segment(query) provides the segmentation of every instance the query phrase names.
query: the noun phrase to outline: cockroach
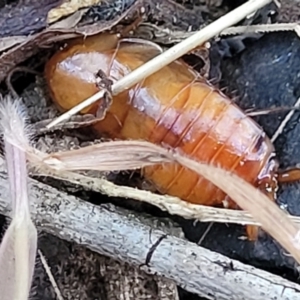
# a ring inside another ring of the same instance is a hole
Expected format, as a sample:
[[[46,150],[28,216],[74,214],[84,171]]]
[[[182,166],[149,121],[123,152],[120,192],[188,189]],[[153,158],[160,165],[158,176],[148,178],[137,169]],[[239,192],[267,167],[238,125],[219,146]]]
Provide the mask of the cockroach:
[[[95,127],[101,134],[114,139],[129,139],[144,140],[167,147],[178,149],[182,153],[198,161],[216,165],[234,173],[261,190],[274,201],[279,180],[299,180],[300,170],[278,176],[278,162],[273,144],[260,126],[249,117],[223,93],[215,87],[182,60],[177,60],[139,83],[114,97],[104,119],[98,122]],[[62,111],[66,111],[99,91],[96,75],[101,69],[113,83],[163,51],[159,46],[151,42],[139,39],[120,39],[115,34],[102,34],[91,37],[71,41],[68,46],[53,55],[47,63],[45,69],[45,75],[52,99]],[[174,163],[153,166],[144,168],[143,173],[146,179],[153,183],[159,192],[179,197],[183,200],[192,203],[213,206],[221,206],[233,209],[238,209],[237,205],[224,192],[202,177],[190,170]],[[257,227],[247,226],[248,239],[253,240],[257,239]],[[98,104],[85,108],[81,113],[97,114]]]

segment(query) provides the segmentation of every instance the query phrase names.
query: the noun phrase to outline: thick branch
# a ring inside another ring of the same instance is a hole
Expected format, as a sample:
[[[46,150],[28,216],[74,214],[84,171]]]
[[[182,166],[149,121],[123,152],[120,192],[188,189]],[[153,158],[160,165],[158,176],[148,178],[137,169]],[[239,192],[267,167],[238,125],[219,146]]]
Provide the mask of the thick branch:
[[[298,299],[300,294],[300,286],[272,274],[259,270],[200,247],[195,244],[171,235],[165,236],[164,232],[156,229],[152,230],[150,226],[143,223],[133,215],[111,205],[94,206],[79,199],[61,192],[47,185],[31,180],[32,216],[38,227],[45,231],[68,241],[73,241],[85,245],[90,249],[103,255],[135,265],[143,265],[148,259],[149,267],[142,267],[148,273],[157,273],[175,281],[180,286],[190,291],[211,299],[267,299]],[[7,205],[9,193],[6,173],[2,162],[0,168],[0,214],[9,215],[10,211]],[[155,249],[151,248],[154,244],[158,244]]]

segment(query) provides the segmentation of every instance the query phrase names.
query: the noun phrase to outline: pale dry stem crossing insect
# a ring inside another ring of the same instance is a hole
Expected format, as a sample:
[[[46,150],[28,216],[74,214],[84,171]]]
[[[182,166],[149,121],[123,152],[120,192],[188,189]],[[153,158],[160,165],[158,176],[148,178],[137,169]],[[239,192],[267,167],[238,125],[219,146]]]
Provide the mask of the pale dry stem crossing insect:
[[[6,99],[1,101],[0,108],[0,125],[5,147],[5,154],[10,188],[10,192],[8,202],[12,207],[11,223],[6,231],[0,246],[0,287],[1,299],[6,300],[24,300],[28,299],[35,263],[37,244],[37,231],[30,217],[30,201],[28,193],[26,151],[29,147],[29,136],[28,129],[25,125],[25,119],[24,110],[18,101],[11,101]]]

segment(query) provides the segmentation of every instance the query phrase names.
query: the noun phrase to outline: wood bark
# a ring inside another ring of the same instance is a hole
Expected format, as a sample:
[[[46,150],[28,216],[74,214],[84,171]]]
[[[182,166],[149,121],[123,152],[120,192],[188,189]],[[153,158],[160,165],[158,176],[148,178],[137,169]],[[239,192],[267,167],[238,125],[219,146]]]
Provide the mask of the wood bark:
[[[102,255],[137,266],[149,273],[161,275],[176,282],[180,286],[189,291],[210,299],[253,299],[257,300],[264,299],[282,299],[291,300],[300,298],[300,286],[280,277],[244,264],[203,248],[195,244],[158,229],[154,229],[148,224],[143,223],[140,218],[129,212],[111,205],[104,205],[96,206],[81,200],[35,180],[30,180],[30,188],[32,217],[39,229],[68,241],[73,241],[86,247]],[[10,210],[8,206],[9,192],[8,182],[3,159],[0,166],[0,213],[9,217]]]

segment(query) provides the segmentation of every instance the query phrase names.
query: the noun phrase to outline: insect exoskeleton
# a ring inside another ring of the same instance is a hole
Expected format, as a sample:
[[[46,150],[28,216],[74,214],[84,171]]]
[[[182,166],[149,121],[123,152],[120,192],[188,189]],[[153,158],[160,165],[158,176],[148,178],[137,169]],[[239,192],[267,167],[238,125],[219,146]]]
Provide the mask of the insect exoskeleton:
[[[161,145],[178,149],[183,153],[198,161],[217,165],[238,175],[253,185],[273,194],[275,178],[278,166],[273,145],[262,129],[223,93],[214,87],[194,70],[181,60],[177,60],[125,91],[114,97],[105,119],[96,124],[95,128],[102,134],[112,138],[145,140]],[[64,49],[56,53],[47,63],[45,73],[52,98],[61,110],[65,111],[97,92],[99,88],[96,83],[96,74],[100,69],[114,82],[146,62],[161,52],[160,47],[151,42],[138,39],[119,40],[117,35],[102,34],[73,41]],[[144,177],[152,182],[161,193],[173,195],[191,203],[215,206],[226,206],[230,208],[238,208],[236,204],[227,197],[225,193],[214,185],[192,171],[176,164],[166,164],[147,167],[143,170]],[[97,103],[85,109],[82,113],[97,113]],[[249,239],[255,239],[256,231],[249,227],[248,233]]]

